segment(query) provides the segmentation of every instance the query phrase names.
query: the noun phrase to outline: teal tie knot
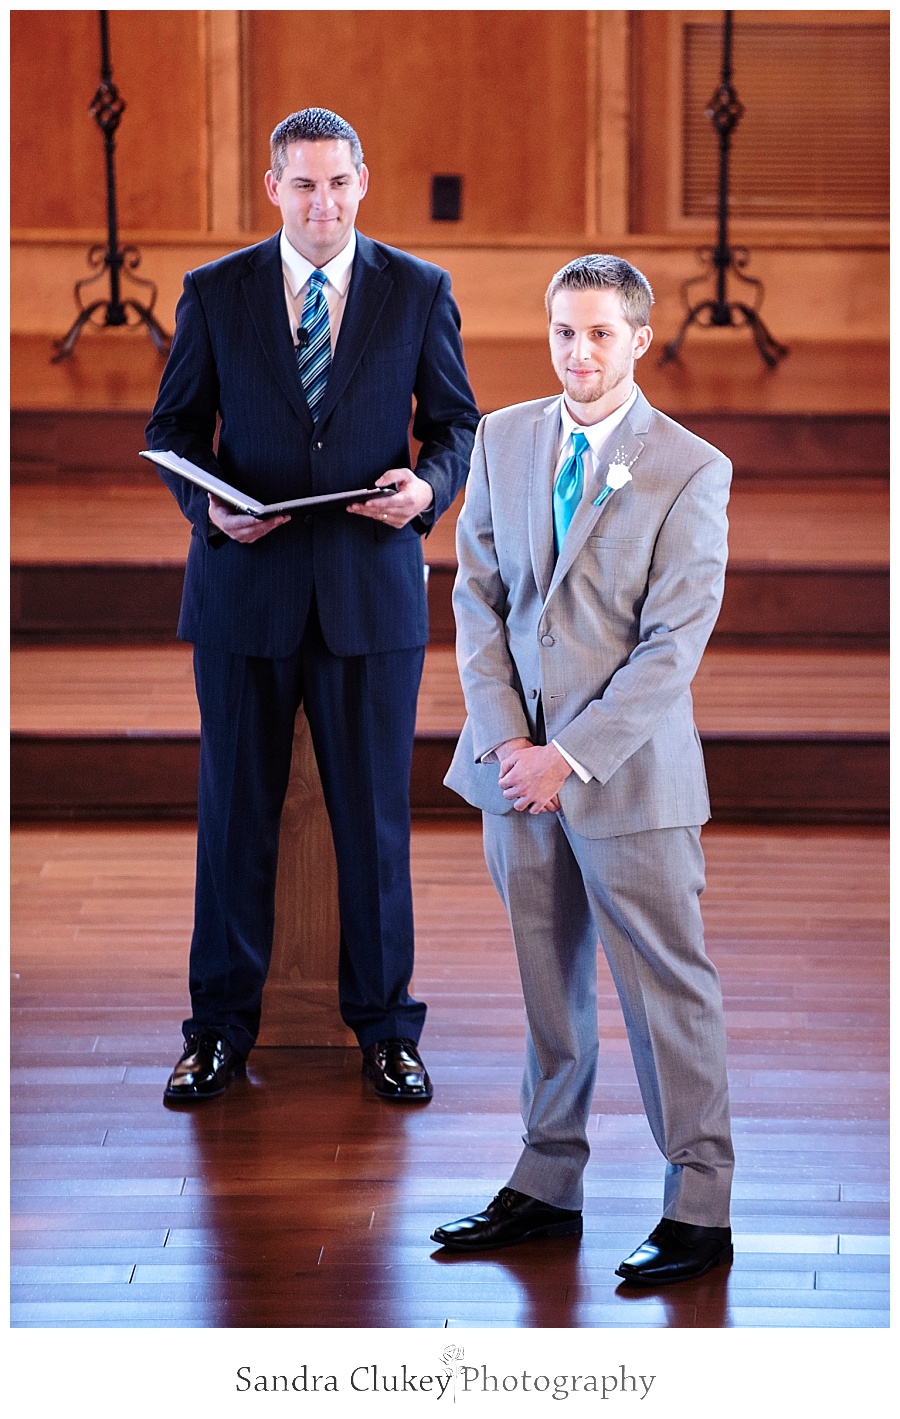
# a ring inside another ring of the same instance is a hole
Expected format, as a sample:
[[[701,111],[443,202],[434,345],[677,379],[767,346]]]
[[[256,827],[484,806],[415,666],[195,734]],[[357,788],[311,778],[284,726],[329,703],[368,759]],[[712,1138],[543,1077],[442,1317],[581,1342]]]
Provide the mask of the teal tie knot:
[[[555,547],[557,556],[570,524],[583,495],[584,485],[584,467],[583,460],[590,447],[588,437],[578,430],[572,433],[573,453],[560,470],[553,489],[553,514]]]

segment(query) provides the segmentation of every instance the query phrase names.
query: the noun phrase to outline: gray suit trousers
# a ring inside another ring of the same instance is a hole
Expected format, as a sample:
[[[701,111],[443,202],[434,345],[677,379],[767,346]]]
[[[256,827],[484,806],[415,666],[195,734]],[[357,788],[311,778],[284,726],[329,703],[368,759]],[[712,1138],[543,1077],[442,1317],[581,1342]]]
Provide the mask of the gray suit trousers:
[[[727,1227],[734,1158],[731,1142],[722,997],[718,974],[705,952],[699,899],[706,884],[699,828],[676,827],[592,840],[574,833],[562,814],[484,814],[485,853],[490,873],[510,916],[524,994],[527,1022],[526,1062],[521,1099],[525,1147],[508,1185],[556,1206],[580,1209],[583,1199],[583,1172],[589,1156],[587,1129],[598,1060],[596,941],[599,935],[619,997],[644,1105],[653,1136],[667,1161],[662,1215],[691,1224]]]

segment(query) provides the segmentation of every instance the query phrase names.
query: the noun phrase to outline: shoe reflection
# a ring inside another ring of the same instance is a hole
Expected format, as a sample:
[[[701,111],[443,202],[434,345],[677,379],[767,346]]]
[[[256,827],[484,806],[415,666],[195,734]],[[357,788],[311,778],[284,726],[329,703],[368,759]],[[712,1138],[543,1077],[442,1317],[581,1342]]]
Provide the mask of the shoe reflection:
[[[449,1322],[477,1326],[488,1324],[521,1328],[555,1328],[576,1327],[581,1324],[577,1314],[579,1289],[585,1278],[581,1237],[523,1242],[514,1248],[470,1254],[439,1248],[430,1257],[447,1278],[446,1300]]]
[[[430,1258],[449,1279],[445,1289],[449,1324],[493,1325],[535,1328],[570,1328],[621,1324],[660,1328],[721,1328],[729,1326],[729,1267],[721,1267],[697,1280],[655,1287],[617,1282],[614,1272],[622,1249],[611,1250],[601,1230],[593,1230],[587,1218],[584,1237],[525,1242],[515,1247],[470,1254],[439,1247]]]

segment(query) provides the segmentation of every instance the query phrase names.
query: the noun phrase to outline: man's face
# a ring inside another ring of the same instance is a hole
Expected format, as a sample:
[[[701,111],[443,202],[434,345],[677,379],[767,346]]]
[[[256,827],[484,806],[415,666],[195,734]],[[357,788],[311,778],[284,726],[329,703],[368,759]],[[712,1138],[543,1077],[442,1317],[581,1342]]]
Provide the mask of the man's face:
[[[345,139],[293,143],[287,147],[287,161],[280,178],[276,180],[271,169],[264,178],[269,200],[280,209],[287,237],[292,246],[316,266],[323,266],[345,247],[353,229],[359,204],[367,189],[368,173],[364,164],[358,174],[352,162],[350,145]]]
[[[566,393],[567,401],[582,423],[594,423],[613,412],[630,393],[635,361],[644,354],[653,336],[649,325],[634,330],[625,318],[619,292],[613,289],[561,290],[553,297],[549,333],[551,357],[554,369]]]

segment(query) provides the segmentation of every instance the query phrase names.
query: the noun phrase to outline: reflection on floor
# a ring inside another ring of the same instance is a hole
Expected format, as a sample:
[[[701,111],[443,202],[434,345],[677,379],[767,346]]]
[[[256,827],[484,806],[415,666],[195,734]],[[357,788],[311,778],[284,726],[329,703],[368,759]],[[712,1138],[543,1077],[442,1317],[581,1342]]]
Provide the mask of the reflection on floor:
[[[522,1010],[509,931],[483,865],[478,827],[420,824],[413,835],[420,996],[431,1006],[422,1045],[437,1091],[427,1109],[392,1108],[365,1092],[355,1050],[258,1050],[245,1079],[198,1111],[164,1111],[160,1094],[178,1047],[191,908],[194,830],[191,825],[19,826],[13,832],[13,1324],[18,1326],[721,1327],[873,1327],[887,1324],[887,1058],[886,833],[879,828],[714,828],[705,831],[709,886],[704,902],[710,952],[720,968],[726,995],[737,1152],[735,1267],[668,1291],[635,1294],[617,1284],[613,1268],[658,1219],[662,1164],[646,1128],[611,981],[601,967],[601,1058],[583,1240],[532,1244],[478,1259],[444,1257],[427,1240],[434,1225],[481,1206],[505,1179],[517,1153]]]

